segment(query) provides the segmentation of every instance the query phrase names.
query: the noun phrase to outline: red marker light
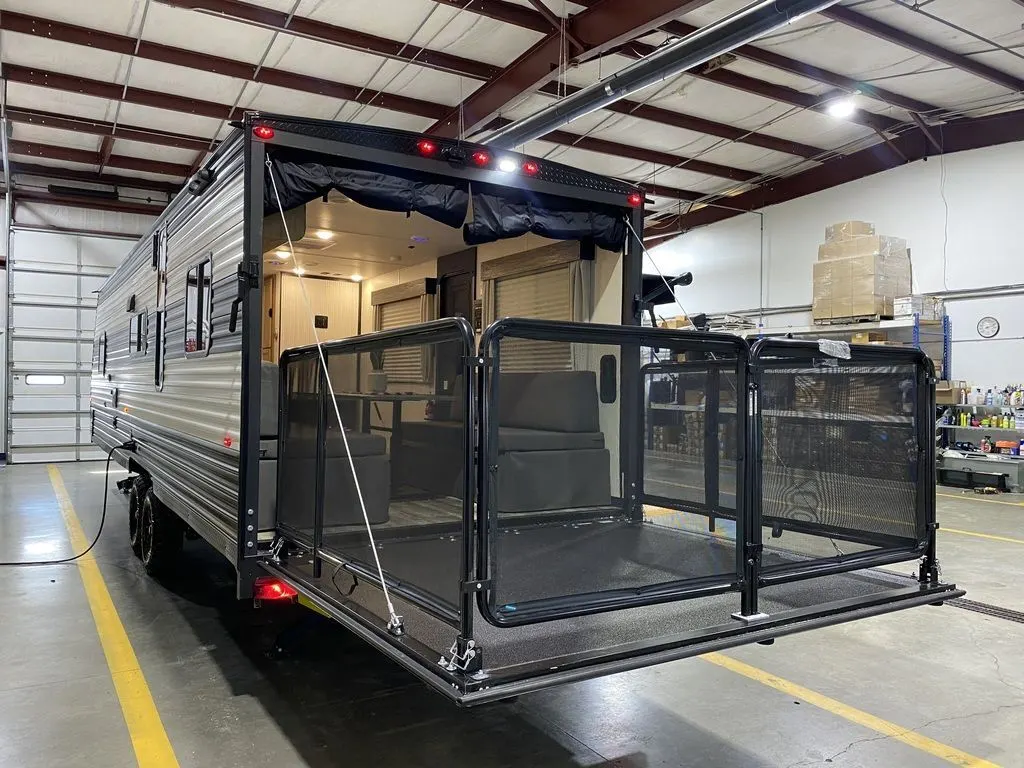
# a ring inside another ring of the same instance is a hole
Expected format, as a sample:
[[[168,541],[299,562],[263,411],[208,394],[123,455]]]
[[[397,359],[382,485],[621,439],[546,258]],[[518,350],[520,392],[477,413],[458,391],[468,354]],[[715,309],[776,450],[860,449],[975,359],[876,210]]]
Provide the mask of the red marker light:
[[[417,149],[421,155],[428,157],[435,155],[438,151],[438,147],[437,143],[431,140],[425,138],[417,141]]]
[[[628,195],[627,200],[628,204],[632,207],[636,208],[641,206],[644,202],[644,197],[642,193],[638,192],[633,192]]]
[[[481,150],[477,150],[471,154],[471,159],[474,164],[479,167],[485,167],[491,163],[491,157],[488,152]]]
[[[223,439],[223,443],[225,447],[230,448],[232,445],[232,438],[230,435],[226,435]]]
[[[531,160],[525,161],[522,166],[522,171],[527,175],[532,176],[536,176],[539,172],[540,169],[539,164]]]
[[[296,590],[286,583],[278,579],[271,577],[259,577],[254,581],[253,592],[253,598],[260,601],[267,600],[292,600],[296,598],[298,594]]]
[[[274,138],[275,134],[275,130],[271,127],[267,125],[258,125],[253,128],[253,134],[258,138],[265,140],[270,140]]]

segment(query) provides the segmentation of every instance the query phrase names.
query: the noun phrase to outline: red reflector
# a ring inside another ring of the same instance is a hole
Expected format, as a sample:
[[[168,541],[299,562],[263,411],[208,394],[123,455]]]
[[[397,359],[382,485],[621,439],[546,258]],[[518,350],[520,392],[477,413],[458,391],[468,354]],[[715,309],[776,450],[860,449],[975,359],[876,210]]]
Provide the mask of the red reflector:
[[[431,140],[424,138],[417,142],[417,148],[421,155],[429,157],[434,155],[437,153],[438,147],[437,143]]]
[[[296,598],[298,594],[294,588],[284,582],[272,577],[259,577],[254,581],[253,594],[254,600],[288,600]]]
[[[225,447],[230,448],[232,445],[232,438],[230,435],[226,435],[223,439],[223,443]]]
[[[490,163],[491,157],[489,153],[483,150],[479,150],[472,153],[471,158],[474,164],[480,167],[485,167]]]
[[[628,195],[627,200],[628,204],[632,207],[640,207],[644,202],[644,196],[639,192],[633,192]]]
[[[534,176],[538,174],[540,169],[538,163],[531,161],[525,161],[522,166],[522,171],[526,174],[530,176]]]
[[[275,132],[273,128],[267,125],[258,125],[253,128],[253,134],[257,137],[264,140],[269,140],[274,138]]]

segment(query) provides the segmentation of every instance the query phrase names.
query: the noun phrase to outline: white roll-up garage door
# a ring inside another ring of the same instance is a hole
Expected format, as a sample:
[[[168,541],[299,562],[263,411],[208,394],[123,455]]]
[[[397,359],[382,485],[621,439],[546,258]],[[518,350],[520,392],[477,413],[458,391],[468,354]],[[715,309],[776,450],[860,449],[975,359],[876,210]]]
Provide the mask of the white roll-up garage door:
[[[104,458],[102,452],[91,444],[89,407],[92,346],[97,291],[134,244],[134,239],[119,239],[60,233],[17,230],[12,233],[11,254],[8,264],[8,371],[7,446],[9,462],[47,462]]]

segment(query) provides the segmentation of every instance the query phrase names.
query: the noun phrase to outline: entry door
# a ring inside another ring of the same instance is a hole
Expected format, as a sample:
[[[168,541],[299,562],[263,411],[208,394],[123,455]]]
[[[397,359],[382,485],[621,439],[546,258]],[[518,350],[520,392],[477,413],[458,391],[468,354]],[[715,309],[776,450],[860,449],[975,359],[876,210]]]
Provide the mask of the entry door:
[[[473,323],[473,310],[476,293],[475,281],[476,269],[476,249],[472,248],[438,258],[437,270],[438,282],[438,317],[464,317]],[[454,389],[455,379],[462,367],[461,353],[455,344],[445,344],[438,347],[436,362],[436,391],[440,394],[450,394]],[[440,403],[435,406],[436,418],[443,418],[444,405]]]
[[[92,445],[89,404],[96,293],[133,246],[135,239],[117,239],[17,230],[12,233],[11,256],[8,267],[8,374],[7,430],[8,460],[13,463],[67,461],[104,458],[103,451]]]

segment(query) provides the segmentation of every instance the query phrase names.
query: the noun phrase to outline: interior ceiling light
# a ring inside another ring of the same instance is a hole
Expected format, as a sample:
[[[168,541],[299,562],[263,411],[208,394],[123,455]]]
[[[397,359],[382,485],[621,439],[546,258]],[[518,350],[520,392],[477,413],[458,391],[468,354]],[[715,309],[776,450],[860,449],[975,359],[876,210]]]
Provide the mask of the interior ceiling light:
[[[290,252],[287,250],[282,249],[275,251],[275,256],[282,259],[286,259],[290,258]]]
[[[331,240],[334,236],[333,232],[326,230],[319,230],[315,233],[317,238],[321,240]]]
[[[305,274],[305,270],[301,267],[296,266],[293,270],[294,274],[300,276]]]
[[[517,163],[512,158],[502,158],[498,163],[498,170],[507,173],[511,173],[517,171]]]
[[[426,236],[418,235],[414,235],[410,237],[411,241],[415,243],[425,243],[430,239]]]
[[[349,276],[349,279],[355,282],[359,282],[363,280],[363,276],[357,273]]]
[[[827,107],[828,114],[836,118],[843,119],[849,118],[855,113],[857,108],[853,98],[847,97],[831,101]]]

